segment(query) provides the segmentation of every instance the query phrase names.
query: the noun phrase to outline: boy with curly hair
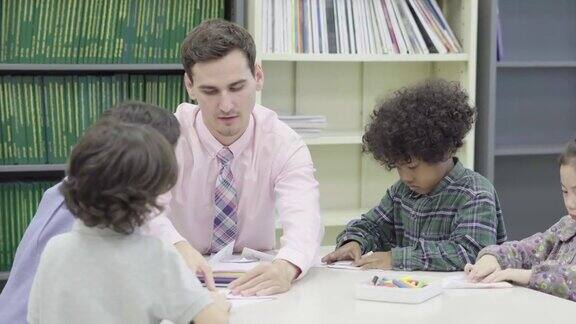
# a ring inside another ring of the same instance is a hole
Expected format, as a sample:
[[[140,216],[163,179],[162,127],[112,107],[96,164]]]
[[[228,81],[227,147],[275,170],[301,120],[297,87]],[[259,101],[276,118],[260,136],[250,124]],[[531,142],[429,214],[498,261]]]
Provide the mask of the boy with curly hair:
[[[30,293],[27,320],[32,323],[158,323],[165,318],[175,323],[227,323],[229,305],[221,295],[207,292],[189,269],[174,247],[167,245],[155,237],[145,235],[140,228],[163,208],[162,200],[157,198],[171,189],[177,181],[178,169],[173,148],[165,138],[151,126],[125,123],[105,118],[85,132],[71,152],[67,175],[60,188],[68,208],[76,219],[70,232],[51,238],[43,252]]]
[[[475,112],[468,102],[468,96],[457,84],[441,80],[429,80],[412,87],[399,90],[392,97],[380,102],[374,111],[363,138],[363,151],[371,153],[374,158],[390,170],[396,169],[400,179],[388,189],[380,204],[356,220],[351,221],[338,237],[336,250],[324,257],[322,261],[330,263],[340,260],[353,260],[354,264],[363,268],[389,269],[413,271],[454,271],[463,270],[464,266],[474,260],[481,249],[492,244],[500,244],[506,240],[506,233],[497,194],[492,184],[480,174],[464,167],[454,154],[463,144],[463,140],[474,122]],[[375,253],[362,256],[371,251]]]

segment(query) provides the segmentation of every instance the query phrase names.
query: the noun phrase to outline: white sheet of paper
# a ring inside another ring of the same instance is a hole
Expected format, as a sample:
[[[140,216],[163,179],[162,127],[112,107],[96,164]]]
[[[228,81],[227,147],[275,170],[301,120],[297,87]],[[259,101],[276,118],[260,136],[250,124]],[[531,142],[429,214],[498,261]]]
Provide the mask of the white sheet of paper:
[[[209,261],[210,265],[213,265],[222,262],[222,260],[233,255],[233,250],[235,242],[235,240],[231,242],[222,249],[215,254],[211,256]]]
[[[443,279],[443,288],[448,289],[481,289],[504,288],[511,288],[514,286],[508,282],[486,283],[476,283],[468,281],[465,274],[460,274]]]
[[[251,270],[259,264],[260,262],[238,263],[218,262],[220,263],[217,263],[211,264],[213,272],[247,272]]]
[[[233,295],[229,289],[219,289],[218,291],[223,294],[226,298],[233,306],[242,305],[250,303],[250,301],[254,302],[270,300],[274,300],[278,298],[277,295],[267,296],[249,296]]]
[[[277,296],[271,295],[273,296],[248,296],[234,295],[230,293],[232,292],[228,292],[225,297],[229,300],[270,300],[277,299]]]
[[[335,269],[355,270],[361,270],[361,267],[356,266],[352,265],[353,261],[338,261],[331,264],[323,264],[323,268],[324,267]]]
[[[267,261],[271,262],[274,260],[275,256],[270,254],[251,249],[246,247],[244,247],[241,255],[244,257],[251,258],[255,258],[261,261]]]
[[[228,263],[248,263],[261,261],[257,258],[252,257],[248,257],[241,255],[233,255],[229,256],[225,256],[221,261],[221,262]]]
[[[236,241],[232,241],[226,246],[218,252],[216,254],[212,255],[208,262],[212,268],[213,272],[248,272],[259,264],[258,260],[254,259],[250,259],[242,256],[237,255],[233,255],[233,248]]]

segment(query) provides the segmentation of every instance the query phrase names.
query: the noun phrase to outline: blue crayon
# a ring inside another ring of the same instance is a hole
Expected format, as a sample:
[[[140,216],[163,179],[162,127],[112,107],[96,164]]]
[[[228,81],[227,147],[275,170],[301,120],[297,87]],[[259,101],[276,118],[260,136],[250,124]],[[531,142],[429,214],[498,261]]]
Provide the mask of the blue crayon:
[[[414,288],[414,287],[403,282],[401,280],[393,279],[393,281],[392,281],[395,286],[401,288]]]

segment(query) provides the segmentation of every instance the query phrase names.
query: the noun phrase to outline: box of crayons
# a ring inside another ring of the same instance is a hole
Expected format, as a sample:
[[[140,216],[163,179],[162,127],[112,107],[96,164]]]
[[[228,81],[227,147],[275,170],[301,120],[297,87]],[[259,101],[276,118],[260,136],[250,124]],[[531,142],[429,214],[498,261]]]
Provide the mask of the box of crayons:
[[[401,277],[379,276],[373,276],[367,281],[356,286],[356,299],[378,301],[415,304],[423,302],[442,293],[442,282],[437,280],[424,278],[415,278],[408,276]]]

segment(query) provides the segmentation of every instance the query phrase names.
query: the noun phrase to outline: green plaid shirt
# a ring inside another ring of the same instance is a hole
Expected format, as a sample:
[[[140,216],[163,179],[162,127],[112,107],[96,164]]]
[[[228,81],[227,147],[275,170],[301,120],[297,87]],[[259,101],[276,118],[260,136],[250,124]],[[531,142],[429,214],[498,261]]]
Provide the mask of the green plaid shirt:
[[[359,242],[363,253],[370,251],[392,251],[392,268],[398,270],[455,271],[462,270],[466,263],[473,263],[479,251],[486,246],[503,243],[506,239],[506,232],[497,195],[493,186],[488,180],[479,174],[466,168],[455,157],[455,166],[429,194],[423,195],[414,192],[400,180],[390,187],[378,206],[370,210],[359,219],[351,221],[337,239],[338,247],[352,240]]]

